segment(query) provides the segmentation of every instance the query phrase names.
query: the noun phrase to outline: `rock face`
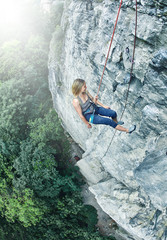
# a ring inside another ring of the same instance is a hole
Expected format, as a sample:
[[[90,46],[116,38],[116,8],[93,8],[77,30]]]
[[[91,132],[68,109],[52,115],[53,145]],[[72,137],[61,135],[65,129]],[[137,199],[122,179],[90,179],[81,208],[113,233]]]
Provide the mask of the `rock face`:
[[[64,127],[84,151],[82,158],[77,164],[90,185],[89,189],[94,195],[98,203],[104,211],[137,240],[167,240],[167,234],[167,123],[167,21],[167,0],[138,0],[138,12],[137,37],[132,80],[130,86],[127,105],[122,119],[127,127],[135,123],[137,127],[136,131],[130,135],[122,132],[116,132],[108,126],[93,126],[91,130],[86,128],[72,106],[72,99],[71,86],[75,77],[85,79],[90,93],[96,95],[105,61],[120,1],[113,0],[82,0],[67,0],[56,2],[65,6],[61,21],[61,26],[57,26],[50,46],[49,69],[49,83],[55,108],[62,120]],[[124,0],[123,2],[103,81],[100,89],[99,100],[117,111],[118,119],[121,114],[125,103],[129,79],[134,38],[135,16],[135,1]]]

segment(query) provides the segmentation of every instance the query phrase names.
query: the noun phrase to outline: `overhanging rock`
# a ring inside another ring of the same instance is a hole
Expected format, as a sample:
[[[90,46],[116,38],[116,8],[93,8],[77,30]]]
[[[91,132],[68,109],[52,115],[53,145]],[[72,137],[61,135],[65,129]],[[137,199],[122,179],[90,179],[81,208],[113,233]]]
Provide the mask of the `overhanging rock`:
[[[166,54],[167,48],[166,5],[165,1],[138,1],[138,23],[136,47],[132,80],[125,112],[123,118],[126,128],[135,123],[138,129],[130,135],[122,132],[117,132],[111,144],[111,140],[114,133],[112,128],[104,126],[93,126],[91,130],[86,128],[72,106],[72,98],[71,87],[75,77],[85,79],[90,93],[95,97],[103,68],[119,5],[119,1],[106,0],[102,1],[69,1],[65,0],[61,24],[55,31],[50,47],[49,66],[49,84],[53,99],[54,106],[62,120],[64,127],[85,152],[77,164],[90,185],[90,189],[93,193],[102,209],[107,213],[121,226],[134,236],[135,240],[141,239],[148,240],[167,240],[167,229],[166,225],[167,219],[166,211],[167,203],[166,197],[167,189],[166,147],[167,137],[167,81]],[[118,119],[124,107],[126,97],[128,80],[131,65],[130,58],[132,54],[134,38],[135,1],[125,0],[122,7],[109,58],[100,91],[99,100],[118,112]],[[130,50],[127,56],[127,46]]]

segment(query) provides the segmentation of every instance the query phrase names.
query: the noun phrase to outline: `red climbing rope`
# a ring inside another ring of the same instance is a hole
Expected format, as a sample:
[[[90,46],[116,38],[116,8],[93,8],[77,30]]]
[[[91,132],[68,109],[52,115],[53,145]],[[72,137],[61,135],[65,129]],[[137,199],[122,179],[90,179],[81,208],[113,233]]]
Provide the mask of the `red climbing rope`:
[[[130,78],[128,85],[128,87],[125,101],[124,108],[121,115],[120,120],[121,120],[124,113],[127,105],[129,92],[131,80],[132,80],[132,76],[134,61],[135,52],[136,42],[137,26],[137,0],[135,0],[136,2],[136,12],[135,27],[134,42],[133,51],[133,55],[131,63]],[[108,146],[106,151],[105,152],[103,157],[105,156],[108,151],[115,136],[116,132],[116,129],[111,140]]]
[[[121,0],[118,11],[115,24],[114,27],[113,33],[111,39],[107,55],[105,63],[102,74],[98,89],[97,94],[98,97],[99,92],[103,77],[106,67],[106,66],[108,59],[112,43],[115,31],[116,28],[119,15],[122,3],[122,0]]]

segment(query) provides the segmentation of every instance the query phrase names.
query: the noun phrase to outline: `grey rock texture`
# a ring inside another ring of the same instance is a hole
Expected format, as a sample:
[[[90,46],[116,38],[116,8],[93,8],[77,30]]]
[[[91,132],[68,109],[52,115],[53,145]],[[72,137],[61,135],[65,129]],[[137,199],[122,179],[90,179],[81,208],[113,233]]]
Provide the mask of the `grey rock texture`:
[[[49,66],[49,84],[54,106],[62,120],[64,127],[84,151],[82,158],[77,164],[89,185],[89,189],[94,195],[98,203],[104,211],[137,240],[167,240],[167,234],[167,129],[167,28],[167,1],[147,0],[138,0],[138,14],[137,37],[133,73],[126,109],[122,119],[127,127],[135,123],[137,127],[136,131],[130,135],[125,133],[119,132],[107,126],[93,126],[91,130],[86,128],[72,106],[72,99],[71,86],[74,79],[79,77],[85,79],[89,90],[92,95],[96,95],[106,57],[120,1],[115,0],[91,1],[71,0],[60,1],[60,4],[65,4],[60,27],[56,27],[50,47]],[[135,1],[125,0],[122,5],[119,19],[99,95],[99,100],[118,112],[118,119],[124,107],[130,74],[131,60],[133,50],[135,19]],[[126,52],[129,47],[129,53]]]

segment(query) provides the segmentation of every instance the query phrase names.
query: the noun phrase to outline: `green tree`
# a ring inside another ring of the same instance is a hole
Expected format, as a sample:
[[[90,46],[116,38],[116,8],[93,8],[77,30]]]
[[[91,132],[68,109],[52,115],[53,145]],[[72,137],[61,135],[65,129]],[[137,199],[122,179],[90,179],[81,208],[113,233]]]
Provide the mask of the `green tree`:
[[[27,66],[33,66],[34,69],[33,70],[38,78],[38,79],[41,78],[42,80],[47,79],[48,75],[47,65],[48,55],[48,45],[44,38],[40,36],[36,35],[34,35],[30,37],[26,45],[25,44],[24,54],[25,58],[27,61]],[[35,77],[31,77],[31,81],[33,78]]]
[[[81,194],[81,187],[83,180],[77,168],[66,164],[70,157],[69,145],[68,138],[61,127],[61,123],[56,113],[52,108],[52,101],[48,87],[47,76],[48,74],[47,67],[49,43],[53,27],[55,31],[53,35],[54,41],[50,42],[55,45],[51,48],[55,50],[51,54],[50,60],[52,61],[52,57],[58,61],[61,61],[61,49],[63,45],[64,31],[60,28],[61,17],[63,10],[63,4],[56,2],[58,8],[54,9],[50,19],[46,16],[42,16],[39,5],[40,0],[23,0],[25,4],[23,26],[18,32],[12,40],[13,31],[10,36],[11,41],[6,42],[0,46],[0,144],[0,239],[5,240],[20,240],[24,239],[29,240],[65,240],[92,240],[113,239],[110,237],[101,238],[95,228],[97,220],[97,215],[96,211],[93,207],[83,205]]]
[[[57,170],[57,163],[53,155],[47,152],[48,151],[34,146],[31,141],[24,141],[21,145],[21,149],[20,156],[14,160],[14,168],[16,169],[15,174],[15,178],[13,181],[14,186],[20,189],[24,189],[30,187],[39,197],[43,197],[54,198],[64,189],[68,190],[68,187],[71,191],[71,187],[76,188],[75,184],[71,181],[69,176],[61,176]]]
[[[8,43],[7,46],[3,50],[3,56],[0,56],[0,62],[4,63],[0,66],[0,77],[6,82],[2,84],[0,88],[0,107],[1,111],[0,113],[1,121],[0,126],[1,132],[3,128],[5,132],[10,132],[10,135],[18,136],[22,139],[27,133],[27,122],[29,119],[33,119],[43,113],[43,105],[47,109],[49,103],[51,102],[50,95],[48,88],[47,77],[47,50],[46,43],[40,38],[35,37],[31,37],[27,44],[24,48],[25,49],[21,48],[21,44],[17,42]],[[10,45],[10,50],[8,49]]]
[[[41,200],[37,199],[36,200],[33,194],[33,191],[28,188],[25,189],[21,191],[19,191],[14,187],[12,185],[13,175],[12,168],[13,167],[8,165],[6,159],[1,154],[0,157],[0,166],[1,164],[0,173],[0,208],[1,216],[5,217],[9,222],[13,222],[18,221],[23,224],[23,226],[27,227],[36,224],[42,217],[42,216],[47,209],[43,204]]]
[[[39,149],[40,148],[47,147],[47,151],[49,150],[58,156],[61,156],[61,160],[62,159],[66,160],[68,158],[69,154],[69,143],[62,127],[61,126],[61,122],[55,110],[51,109],[50,110],[43,118],[37,118],[33,121],[29,121],[28,124],[31,131],[30,132],[30,136],[34,144],[38,144]]]
[[[17,79],[22,77],[26,63],[23,52],[24,47],[23,46],[20,41],[16,40],[15,40],[8,42],[4,43],[0,50],[0,81],[6,81],[12,78],[16,78]]]

